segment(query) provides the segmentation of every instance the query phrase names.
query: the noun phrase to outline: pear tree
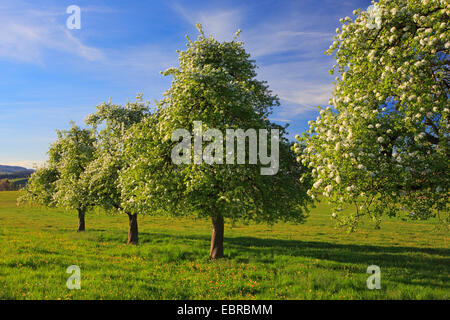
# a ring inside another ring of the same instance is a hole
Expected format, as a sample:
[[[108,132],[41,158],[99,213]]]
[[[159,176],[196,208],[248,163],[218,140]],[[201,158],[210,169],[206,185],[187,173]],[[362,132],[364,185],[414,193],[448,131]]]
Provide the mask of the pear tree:
[[[179,51],[179,66],[163,71],[164,75],[173,77],[172,85],[165,93],[154,114],[128,130],[124,149],[130,165],[121,172],[121,183],[123,190],[124,207],[131,212],[209,218],[212,223],[210,258],[215,259],[224,257],[224,221],[263,222],[273,223],[280,220],[302,222],[306,219],[306,206],[309,200],[306,194],[307,184],[300,183],[296,177],[301,174],[302,168],[297,165],[295,156],[286,137],[286,128],[273,123],[268,119],[274,107],[279,105],[278,97],[270,91],[266,82],[256,79],[256,65],[244,48],[244,44],[235,37],[231,42],[219,42],[211,36],[205,36],[200,25],[196,25],[201,33],[195,41],[188,39],[186,51]]]
[[[122,198],[121,189],[119,183],[119,172],[127,166],[127,159],[124,155],[123,150],[123,142],[126,131],[134,124],[141,122],[149,113],[148,103],[144,103],[141,94],[139,94],[135,103],[127,102],[125,106],[111,104],[111,101],[98,105],[96,113],[90,114],[86,119],[86,124],[91,127],[96,137],[96,148],[94,154],[94,159],[90,162],[82,176],[83,184],[88,192],[91,203],[109,212],[122,213],[127,213],[129,220],[128,244],[138,244],[138,229],[137,214],[128,213],[122,206]]]
[[[31,203],[47,207],[55,207],[57,204],[55,200],[54,196],[56,192],[56,186],[55,182],[58,180],[59,176],[57,169],[55,167],[51,167],[47,165],[39,168],[31,175],[27,182],[26,186],[20,191],[20,195],[18,199],[18,204]]]
[[[354,230],[363,216],[373,219],[378,227],[383,215],[415,219],[438,218],[443,225],[449,224],[448,206],[450,178],[449,92],[450,32],[449,26],[450,2],[441,0],[381,0],[366,11],[358,9],[353,12],[354,18],[347,17],[340,20],[342,26],[336,29],[336,37],[326,54],[333,55],[337,64],[329,71],[337,75],[332,98],[328,107],[321,109],[317,119],[309,122],[310,129],[298,139],[306,148],[297,150],[299,161],[310,169],[302,175],[302,179],[312,179],[314,185],[307,191],[312,199],[325,198],[332,206],[332,215],[339,223]]]
[[[48,160],[46,165],[36,171],[30,178],[29,182],[24,190],[20,202],[27,201],[50,207],[60,207],[70,210],[75,210],[78,215],[78,232],[85,231],[85,218],[86,212],[94,205],[90,200],[89,193],[83,182],[82,178],[90,162],[94,159],[95,147],[95,138],[91,130],[81,128],[72,123],[70,130],[57,130],[57,139],[50,147],[48,153]]]

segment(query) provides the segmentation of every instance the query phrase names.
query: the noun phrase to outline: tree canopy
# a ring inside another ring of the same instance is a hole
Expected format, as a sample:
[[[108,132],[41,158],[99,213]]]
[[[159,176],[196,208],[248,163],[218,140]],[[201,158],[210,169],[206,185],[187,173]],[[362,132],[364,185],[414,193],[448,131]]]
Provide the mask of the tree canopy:
[[[136,102],[132,103],[128,102],[125,106],[111,104],[111,102],[101,104],[97,106],[97,112],[89,115],[86,119],[86,124],[91,126],[97,141],[93,159],[88,165],[82,176],[82,184],[87,191],[91,202],[100,207],[110,212],[128,213],[122,208],[122,195],[119,183],[119,172],[127,166],[127,157],[123,152],[123,142],[126,131],[134,124],[141,122],[149,113],[148,103],[142,102],[142,95],[138,94]],[[130,222],[129,243],[138,243],[137,219],[136,215],[129,214]],[[135,226],[134,230],[131,226]]]
[[[18,199],[18,204],[22,203],[29,202],[37,204],[48,207],[52,207],[56,206],[56,201],[54,197],[56,191],[56,187],[55,183],[59,177],[58,172],[55,167],[44,166],[36,170],[30,177],[27,182],[26,187],[21,190],[21,193]]]
[[[450,5],[448,1],[430,0],[419,1],[405,0],[380,0],[372,13],[359,10],[354,11],[355,19],[348,17],[341,19],[342,27],[336,30],[335,40],[326,53],[335,55],[336,64],[330,72],[337,74],[330,106],[322,110],[316,120],[309,122],[310,128],[299,140],[305,145],[305,149],[298,152],[301,163],[311,168],[302,178],[312,178],[315,185],[307,192],[312,198],[325,197],[332,205],[334,217],[342,224],[355,228],[361,216],[368,216],[379,222],[383,214],[422,219],[437,216],[448,224],[449,170],[449,64],[450,34],[448,25]],[[347,202],[353,204],[353,210],[342,210]],[[373,27],[373,12],[380,27]]]

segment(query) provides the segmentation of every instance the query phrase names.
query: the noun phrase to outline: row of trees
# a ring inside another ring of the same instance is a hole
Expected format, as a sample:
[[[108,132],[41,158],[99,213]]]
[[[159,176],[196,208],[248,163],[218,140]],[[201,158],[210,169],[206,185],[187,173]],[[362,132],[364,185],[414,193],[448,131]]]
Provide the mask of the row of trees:
[[[10,191],[17,190],[20,188],[17,185],[9,181],[10,180],[6,178],[4,179],[0,179],[0,191]]]
[[[179,67],[166,70],[163,74],[173,76],[172,85],[152,112],[139,94],[136,102],[122,106],[103,103],[86,120],[86,129],[72,125],[70,130],[58,132],[58,140],[50,147],[48,163],[31,177],[22,199],[48,206],[59,206],[78,211],[80,232],[85,229],[84,217],[88,210],[96,206],[128,215],[130,224],[128,243],[138,243],[138,214],[209,217],[212,222],[210,258],[223,257],[224,219],[273,223],[278,220],[304,222],[308,206],[319,198],[327,198],[333,210],[333,216],[342,224],[354,229],[362,216],[368,216],[379,222],[383,215],[401,215],[404,211],[409,218],[424,219],[437,215],[448,225],[449,161],[449,52],[450,44],[448,24],[449,6],[445,1],[392,0],[378,2],[377,8],[379,28],[369,27],[369,13],[355,10],[356,19],[345,18],[328,53],[335,53],[337,63],[331,72],[339,72],[330,106],[320,111],[319,117],[310,123],[310,129],[294,145],[286,139],[286,128],[267,120],[273,109],[280,104],[265,82],[256,79],[256,66],[236,36],[233,41],[220,43],[211,37],[206,37],[198,24],[200,35],[196,41],[188,40],[187,49],[179,52]],[[172,141],[171,136],[176,129],[183,128],[193,132],[193,121],[201,121],[203,132],[211,128],[224,132],[228,129],[276,129],[280,130],[278,174],[271,176],[260,175],[261,164],[252,165],[207,163],[175,164],[170,157],[177,142]],[[347,204],[354,204],[354,210],[343,210]]]
[[[11,180],[16,179],[24,179],[29,177],[34,171],[35,170],[25,170],[24,168],[24,170],[9,172],[1,172],[0,175],[0,179],[7,179]]]

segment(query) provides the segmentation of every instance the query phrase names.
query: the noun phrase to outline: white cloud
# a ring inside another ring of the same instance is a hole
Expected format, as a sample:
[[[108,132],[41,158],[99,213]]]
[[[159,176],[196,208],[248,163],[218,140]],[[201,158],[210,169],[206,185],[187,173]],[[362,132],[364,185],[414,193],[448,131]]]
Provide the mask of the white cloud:
[[[278,95],[283,102],[280,115],[284,117],[293,117],[299,114],[313,110],[319,105],[326,105],[331,96],[333,85],[331,82],[331,78],[328,72],[329,66],[326,60],[310,59],[306,59],[298,62],[280,63],[268,65],[259,68],[258,78],[267,81],[272,91]]]
[[[330,58],[326,58],[323,54],[332,40],[333,34],[319,29],[310,29],[310,22],[318,18],[302,13],[296,19],[280,19],[264,20],[243,29],[241,37],[248,52],[256,59],[259,66],[258,73],[258,78],[267,81],[272,91],[278,95],[282,101],[282,108],[278,111],[278,115],[287,119],[303,113],[315,110],[318,105],[326,105],[331,95],[333,86],[328,71],[332,64]],[[212,33],[220,41],[231,40],[234,34],[244,20],[246,11],[244,7],[228,9],[202,10],[186,9],[178,5],[174,8],[188,22],[193,25],[197,22],[201,22],[206,33]],[[284,54],[292,57],[287,59]],[[270,60],[265,58],[271,56]]]
[[[322,53],[332,37],[329,33],[314,31],[297,31],[290,29],[295,27],[282,23],[275,23],[275,24],[259,26],[257,28],[243,31],[242,37],[252,57],[256,58],[269,55],[284,53],[291,51],[301,52],[305,56],[311,54],[316,56],[318,52]]]
[[[79,33],[83,34],[83,30],[68,30],[65,25],[65,20],[68,16],[63,6],[39,9],[29,3],[6,1],[0,9],[0,20],[2,24],[0,31],[0,59],[37,64],[43,67],[54,63],[53,57],[56,52],[59,58],[69,62],[73,69],[88,74],[95,79],[112,81],[118,84],[135,85],[137,90],[148,89],[140,87],[144,82],[160,90],[159,83],[166,84],[159,72],[177,63],[177,55],[173,44],[163,43],[150,45],[146,44],[116,48],[100,48],[88,45],[80,39]],[[114,8],[99,6],[88,6],[82,8],[82,12],[89,12],[104,13],[115,12]]]
[[[322,105],[327,104],[331,96],[332,85],[328,84],[322,85],[306,83],[295,83],[299,86],[299,90],[294,88],[290,90],[288,89],[279,89],[278,91],[280,92],[281,98],[287,101],[303,105]]]
[[[327,105],[332,94],[333,88],[332,80],[328,72],[330,65],[327,61],[323,61],[311,59],[305,59],[301,62],[291,62],[261,66],[259,69],[258,78],[267,81],[272,91],[279,96],[282,101],[282,105],[280,109],[280,116],[291,118],[301,114],[316,110],[317,106],[322,106]]]
[[[298,13],[295,19],[286,19],[270,21],[264,20],[263,22],[244,28],[241,37],[252,57],[258,57],[295,50],[312,51],[326,49],[332,40],[333,34],[315,30],[311,30],[308,25],[310,21],[318,18],[307,15],[298,16]],[[172,7],[188,22],[194,26],[197,22],[201,23],[206,34],[212,34],[218,41],[227,41],[231,40],[238,29],[243,28],[242,24],[244,23],[246,10],[245,7],[212,9],[208,10],[188,9],[178,4]]]
[[[61,21],[65,20],[66,12],[50,8],[46,10],[39,10],[32,8],[26,3],[17,3],[13,6],[5,6],[0,12],[0,20],[2,24],[0,31],[0,58],[32,63],[44,64],[45,58],[49,51],[63,52],[78,56],[91,61],[103,59],[103,55],[102,51],[96,48],[86,45],[72,34]]]
[[[174,5],[173,8],[187,21],[194,26],[197,23],[201,23],[205,34],[211,34],[219,41],[231,41],[238,29],[243,17],[243,13],[241,9],[237,8],[233,9],[219,10],[190,10],[185,8],[180,5]]]
[[[293,120],[286,119],[274,118],[270,117],[271,122],[272,121],[283,122],[289,123]]]
[[[219,41],[230,41],[238,28],[243,28],[242,38],[248,51],[260,67],[258,71],[258,78],[268,81],[270,87],[282,100],[282,106],[276,115],[277,121],[288,122],[296,116],[316,109],[317,105],[327,104],[332,90],[331,79],[328,74],[331,59],[324,57],[323,52],[330,43],[333,35],[318,28],[311,29],[311,25],[318,26],[317,17],[307,16],[306,12],[294,18],[290,17],[264,19],[248,25],[243,25],[246,21],[247,8],[243,4],[237,7],[214,9],[205,9],[185,8],[177,4],[174,9],[192,26],[199,21],[203,26],[206,34],[213,34]],[[160,43],[156,45],[145,44],[117,49],[101,49],[88,45],[79,37],[77,32],[66,29],[65,25],[66,11],[59,9],[36,10],[29,3],[5,1],[1,4],[0,17],[2,24],[0,31],[0,58],[36,63],[44,65],[49,58],[51,52],[62,53],[69,57],[78,57],[82,59],[71,59],[79,72],[87,72],[94,78],[123,83],[129,86],[131,82],[139,90],[162,93],[161,88],[167,83],[159,73],[167,67],[177,65],[176,44]],[[110,7],[91,7],[82,9],[94,12],[110,12]],[[138,87],[147,82],[147,88]],[[0,108],[7,104],[0,101]],[[34,161],[23,161],[30,164]]]
[[[104,62],[105,66],[112,67],[119,69],[129,69],[130,72],[134,73],[151,74],[159,76],[160,71],[164,71],[166,68],[177,65],[178,61],[177,58],[178,56],[175,49],[171,50],[169,48],[155,45],[139,45],[141,46],[127,47],[125,51],[124,49],[117,50],[113,49],[107,51],[107,56]]]
[[[45,161],[33,160],[29,160],[14,162],[1,162],[1,160],[0,159],[0,164],[2,165],[13,166],[17,166],[24,167],[28,169],[35,169],[44,165],[45,163]]]
[[[63,28],[65,34],[69,42],[65,43],[64,42],[59,45],[60,50],[63,51],[74,53],[88,60],[92,61],[96,61],[104,59],[104,53],[100,50],[96,48],[84,45],[81,41],[72,35],[69,30]],[[59,46],[55,45],[54,47],[56,48]]]

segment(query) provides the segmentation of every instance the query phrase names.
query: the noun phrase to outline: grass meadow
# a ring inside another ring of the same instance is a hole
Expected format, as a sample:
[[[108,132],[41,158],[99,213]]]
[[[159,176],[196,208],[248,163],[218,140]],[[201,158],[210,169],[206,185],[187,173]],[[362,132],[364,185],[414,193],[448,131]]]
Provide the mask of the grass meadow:
[[[110,215],[98,212],[86,216],[87,232],[76,233],[77,218],[75,213],[35,207],[16,207],[17,192],[0,192],[0,299],[265,299],[450,299],[450,255],[448,232],[437,230],[435,221],[406,222],[394,219],[384,221],[381,230],[375,230],[372,223],[364,223],[356,233],[348,234],[335,227],[325,204],[321,204],[312,210],[306,224],[298,225],[286,223],[225,226],[225,258],[214,262],[208,259],[210,239],[210,221],[200,219],[139,216],[140,245],[127,247],[128,217],[124,215]],[[369,290],[365,282],[369,276],[366,272],[368,265],[378,265],[381,269],[381,290]],[[81,290],[70,290],[65,286],[69,276],[65,269],[71,265],[78,265],[81,269]]]

